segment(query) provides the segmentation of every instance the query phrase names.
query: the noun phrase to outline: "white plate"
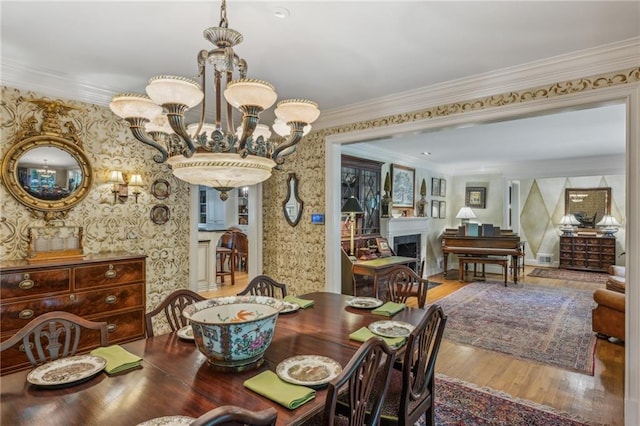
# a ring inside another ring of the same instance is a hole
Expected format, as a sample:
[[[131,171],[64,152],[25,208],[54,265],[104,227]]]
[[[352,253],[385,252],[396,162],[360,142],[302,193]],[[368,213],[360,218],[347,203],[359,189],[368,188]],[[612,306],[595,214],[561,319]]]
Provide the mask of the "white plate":
[[[183,338],[181,339],[189,340],[193,341],[194,339],[193,333],[193,329],[191,325],[189,325],[179,329],[177,332],[178,337]]]
[[[37,367],[28,373],[27,377],[27,381],[32,384],[40,386],[56,386],[67,385],[89,379],[104,369],[106,365],[106,360],[101,357],[89,355],[79,355],[59,359],[46,363]]]
[[[327,384],[341,373],[342,367],[339,363],[332,359],[327,357],[314,355],[301,355],[286,359],[279,363],[276,368],[276,374],[283,380],[290,383],[307,386],[317,386]]]
[[[175,426],[190,425],[195,419],[191,417],[183,416],[165,416],[148,420],[138,424],[137,426]]]
[[[300,309],[300,306],[297,304],[284,301],[284,308],[279,312],[282,313],[287,313],[294,312]]]
[[[347,302],[349,306],[356,308],[368,309],[372,309],[381,306],[383,303],[383,301],[379,299],[370,297],[354,297]]]
[[[371,332],[380,336],[393,338],[396,337],[408,337],[415,327],[408,323],[400,321],[385,320],[381,321],[372,322],[368,327]]]

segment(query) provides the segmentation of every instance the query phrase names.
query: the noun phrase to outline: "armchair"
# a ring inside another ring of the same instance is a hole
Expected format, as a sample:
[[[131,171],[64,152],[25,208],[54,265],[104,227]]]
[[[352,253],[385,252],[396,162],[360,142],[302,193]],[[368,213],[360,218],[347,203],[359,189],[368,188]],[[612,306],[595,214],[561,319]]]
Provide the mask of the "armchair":
[[[609,267],[609,277],[606,284],[606,289],[597,289],[594,293],[594,301],[599,305],[592,311],[592,330],[596,333],[598,338],[607,338],[612,337],[623,340],[625,339],[625,309],[626,271],[625,266],[619,266],[613,265]]]

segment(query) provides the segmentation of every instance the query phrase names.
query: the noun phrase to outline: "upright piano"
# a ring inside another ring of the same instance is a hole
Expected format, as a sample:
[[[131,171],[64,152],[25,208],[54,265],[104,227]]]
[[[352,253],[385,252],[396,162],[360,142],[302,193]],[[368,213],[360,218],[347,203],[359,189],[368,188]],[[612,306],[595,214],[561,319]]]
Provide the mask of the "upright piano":
[[[493,256],[511,256],[512,260],[513,280],[517,284],[519,259],[523,252],[519,235],[510,233],[494,236],[464,236],[458,235],[454,232],[444,232],[442,244],[442,250],[444,258],[444,277],[447,273],[446,268],[449,253],[460,256],[488,257]]]

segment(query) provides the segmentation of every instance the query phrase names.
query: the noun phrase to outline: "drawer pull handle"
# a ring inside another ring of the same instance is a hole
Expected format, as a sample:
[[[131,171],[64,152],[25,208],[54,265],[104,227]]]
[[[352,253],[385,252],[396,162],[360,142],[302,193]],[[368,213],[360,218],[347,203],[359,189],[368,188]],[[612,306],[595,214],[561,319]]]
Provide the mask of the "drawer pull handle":
[[[117,330],[117,325],[112,323],[107,325],[107,330],[110,334],[111,333]]]
[[[108,304],[114,304],[116,303],[118,299],[117,296],[113,295],[110,295],[105,298],[105,303]]]
[[[112,279],[116,277],[117,276],[117,272],[112,264],[111,265],[110,263],[109,268],[104,274],[107,279]]]
[[[29,319],[33,317],[34,315],[34,311],[30,309],[24,309],[26,310],[22,310],[19,314],[19,318],[22,319]]]
[[[25,352],[25,348],[24,344],[21,344],[19,347],[19,351],[21,352]],[[32,351],[34,346],[33,342],[29,342],[29,347]]]
[[[34,287],[34,281],[29,279],[27,278],[22,281],[18,284],[19,288],[25,290],[30,289]],[[26,275],[28,276],[28,274],[24,274]]]

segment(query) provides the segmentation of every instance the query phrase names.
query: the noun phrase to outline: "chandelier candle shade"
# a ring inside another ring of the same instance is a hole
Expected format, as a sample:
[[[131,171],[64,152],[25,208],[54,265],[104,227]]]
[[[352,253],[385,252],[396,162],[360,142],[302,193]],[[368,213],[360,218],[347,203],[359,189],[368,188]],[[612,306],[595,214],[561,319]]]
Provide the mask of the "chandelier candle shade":
[[[145,94],[119,94],[113,97],[110,107],[113,112],[127,121],[134,137],[139,141],[154,148],[159,152],[152,157],[155,162],[169,164],[175,177],[192,184],[212,187],[221,192],[221,199],[226,200],[231,189],[260,183],[269,178],[274,168],[279,168],[288,156],[294,153],[299,142],[311,129],[311,124],[319,117],[320,111],[314,102],[302,99],[291,99],[278,102],[275,110],[276,120],[272,129],[285,140],[277,144],[272,141],[268,126],[258,123],[260,113],[272,107],[277,99],[277,93],[271,83],[247,77],[247,62],[236,54],[232,48],[244,40],[242,34],[227,27],[226,0],[222,0],[220,26],[205,29],[203,36],[216,46],[211,51],[201,50],[197,56],[197,68],[201,83],[183,77],[163,75],[150,78]],[[211,68],[215,101],[215,123],[205,123],[207,105],[203,90],[207,88],[207,70]],[[199,123],[189,125],[185,124],[185,112],[202,103]],[[240,125],[234,124],[233,107],[241,112]],[[227,121],[223,126],[223,112]]]

